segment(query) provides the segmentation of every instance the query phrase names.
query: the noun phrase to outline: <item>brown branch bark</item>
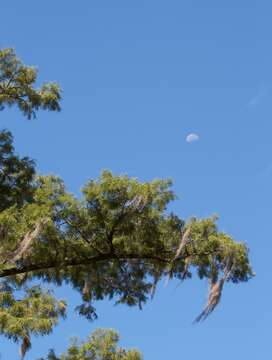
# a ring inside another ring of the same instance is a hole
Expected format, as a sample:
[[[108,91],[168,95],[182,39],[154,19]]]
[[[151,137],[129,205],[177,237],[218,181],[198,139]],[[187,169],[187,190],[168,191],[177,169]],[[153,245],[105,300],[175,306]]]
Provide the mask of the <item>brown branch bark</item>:
[[[38,271],[44,271],[52,269],[62,269],[68,267],[75,266],[90,265],[99,262],[108,260],[108,261],[117,259],[122,260],[150,260],[157,261],[166,264],[170,261],[168,259],[157,256],[150,255],[146,254],[130,254],[116,255],[111,253],[109,254],[105,254],[96,256],[91,258],[79,259],[73,259],[61,262],[63,263],[52,261],[51,263],[37,264],[32,264],[20,267],[15,266],[0,270],[0,279],[9,276],[15,276],[15,275]]]

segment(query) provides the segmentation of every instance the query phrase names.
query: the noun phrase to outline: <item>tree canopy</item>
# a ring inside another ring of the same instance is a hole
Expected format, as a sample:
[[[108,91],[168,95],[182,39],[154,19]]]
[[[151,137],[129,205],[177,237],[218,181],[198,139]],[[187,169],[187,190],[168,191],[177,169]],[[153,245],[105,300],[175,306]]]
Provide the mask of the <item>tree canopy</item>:
[[[12,134],[8,131],[4,130],[0,132],[0,211],[1,211],[13,206],[21,207],[25,203],[31,201],[33,194],[32,180],[34,180],[35,170],[35,163],[27,157],[20,158],[14,151]]]
[[[126,175],[117,176],[108,170],[102,172],[99,178],[88,181],[83,188],[81,197],[77,198],[66,190],[64,182],[57,176],[43,176],[36,174],[34,162],[26,157],[20,158],[14,151],[11,134],[7,130],[0,132],[0,277],[2,283],[0,307],[5,320],[1,322],[1,333],[16,341],[22,340],[22,357],[30,346],[30,333],[42,335],[52,330],[58,316],[64,316],[64,305],[40,288],[29,288],[25,298],[17,300],[13,293],[38,280],[42,283],[57,284],[68,283],[82,295],[82,302],[77,308],[79,313],[91,320],[96,318],[95,302],[104,299],[114,299],[116,303],[142,307],[144,303],[154,296],[157,283],[163,279],[170,280],[174,278],[183,281],[195,275],[201,279],[208,278],[210,286],[207,305],[196,321],[204,320],[219,302],[225,281],[235,283],[247,281],[253,276],[246,245],[236,241],[229,235],[218,229],[215,217],[203,219],[192,218],[187,221],[168,211],[168,204],[177,198],[171,187],[171,180],[156,180],[144,182]],[[0,51],[0,101],[2,108],[16,104],[26,117],[32,118],[38,109],[59,110],[59,89],[57,85],[46,85],[39,89],[32,88],[37,74],[35,69],[23,65],[11,49]],[[110,339],[115,345],[117,337],[112,333],[97,332],[86,345],[74,345],[69,349],[76,349],[75,355],[87,353],[96,341]],[[35,326],[25,318],[24,306],[31,310],[37,307],[40,320],[35,321]],[[111,359],[140,359],[136,353],[105,357]],[[46,300],[51,307],[51,323],[46,325],[44,316]],[[16,330],[18,321],[23,321],[22,333]],[[70,359],[69,352],[60,359]],[[16,320],[17,310],[21,314]]]
[[[118,346],[119,336],[114,330],[97,329],[93,332],[85,342],[79,342],[78,339],[73,339],[67,351],[58,357],[52,349],[50,351],[46,359],[49,360],[142,360],[141,354],[136,350],[126,350]],[[45,360],[44,358],[39,360]]]
[[[8,208],[0,213],[0,219],[2,228],[0,277],[15,280],[17,275],[24,275],[24,281],[20,276],[20,283],[36,278],[49,282],[60,284],[64,281],[69,283],[82,294],[84,302],[79,308],[79,312],[91,318],[96,316],[92,303],[105,297],[116,298],[118,303],[125,303],[129,305],[141,305],[146,302],[151,291],[159,280],[165,276],[184,280],[191,277],[193,270],[201,278],[207,277],[213,284],[223,277],[228,281],[246,281],[253,275],[248,260],[248,250],[244,244],[235,242],[230,236],[218,230],[213,218],[201,220],[193,219],[186,223],[177,216],[166,212],[166,206],[175,197],[170,188],[170,181],[158,180],[142,183],[136,179],[125,176],[116,176],[105,170],[97,181],[90,181],[83,189],[83,197],[79,200],[67,192],[62,181],[55,177],[37,177],[33,186],[34,190],[32,201],[19,207]]]
[[[0,50],[0,110],[3,110],[7,106],[17,105],[18,107],[28,119],[35,117],[37,109],[40,109],[58,111],[60,110],[59,102],[61,97],[60,93],[60,89],[57,83],[45,83],[39,88],[34,87],[37,77],[37,70],[35,67],[25,66],[17,56],[14,50],[10,48]]]
[[[60,317],[65,317],[66,305],[64,301],[56,301],[49,291],[43,292],[39,286],[35,286],[26,289],[24,298],[19,299],[15,299],[12,289],[5,284],[6,286],[1,288],[0,295],[0,333],[16,342],[21,342],[20,353],[22,358],[24,358],[26,351],[30,349],[31,345],[30,335],[47,335],[52,331],[53,326],[57,324]]]

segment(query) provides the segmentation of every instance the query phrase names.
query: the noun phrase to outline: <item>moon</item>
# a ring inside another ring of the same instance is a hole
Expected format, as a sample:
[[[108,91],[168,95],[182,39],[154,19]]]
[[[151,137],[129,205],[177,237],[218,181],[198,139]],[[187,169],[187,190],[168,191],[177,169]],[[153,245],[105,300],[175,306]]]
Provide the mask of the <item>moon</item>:
[[[195,133],[191,133],[187,135],[186,138],[186,142],[189,143],[195,142],[199,140],[199,135]]]

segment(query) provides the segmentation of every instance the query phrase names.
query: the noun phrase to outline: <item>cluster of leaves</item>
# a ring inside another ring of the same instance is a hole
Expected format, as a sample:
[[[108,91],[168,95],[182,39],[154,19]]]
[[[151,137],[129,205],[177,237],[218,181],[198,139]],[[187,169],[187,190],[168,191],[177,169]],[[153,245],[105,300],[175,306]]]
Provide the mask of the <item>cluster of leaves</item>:
[[[10,132],[5,130],[0,132],[0,212],[14,205],[21,207],[26,202],[30,202],[32,198],[33,192],[32,184],[35,172],[34,162],[27,157],[21,158],[14,152],[13,142],[13,138]]]
[[[35,117],[35,112],[39,109],[59,111],[60,107],[59,102],[61,97],[59,85],[55,83],[49,83],[43,84],[40,89],[34,87],[37,77],[37,71],[34,67],[26,66],[18,59],[14,50],[9,48],[7,49],[0,50],[0,110],[4,109],[5,106],[9,106],[17,105],[20,110],[29,118]]]
[[[248,250],[245,244],[235,242],[230,236],[218,230],[214,218],[201,220],[193,219],[186,223],[177,216],[166,212],[167,203],[175,197],[170,188],[170,181],[158,180],[142,183],[136,179],[125,176],[116,176],[105,170],[97,181],[90,181],[83,189],[83,197],[79,200],[66,192],[63,182],[55,177],[38,177],[33,185],[35,189],[32,202],[0,212],[0,221],[4,235],[1,239],[0,254],[0,277],[7,277],[20,284],[32,279],[37,278],[60,285],[64,281],[70,284],[81,293],[84,301],[78,310],[89,318],[96,317],[95,311],[92,305],[94,301],[106,298],[116,298],[117,303],[140,306],[147,301],[154,286],[161,278],[168,276],[183,280],[191,277],[194,271],[201,278],[218,278],[223,272],[230,257],[232,262],[232,268],[228,280],[234,282],[246,281],[253,275],[248,258]],[[41,230],[29,243],[15,263],[14,255],[25,237],[35,231],[35,225],[43,222]],[[175,256],[183,234],[189,229],[190,237],[179,256]],[[24,278],[16,279],[18,274],[24,274]]]
[[[136,350],[126,350],[118,346],[119,339],[119,335],[115,331],[111,330],[97,329],[90,336],[87,341],[81,343],[76,339],[73,340],[66,353],[64,353],[58,358],[53,350],[50,351],[46,359],[49,360],[142,360],[141,354]],[[44,358],[39,360],[45,360]]]
[[[21,342],[20,353],[21,351],[21,358],[24,358],[26,351],[30,349],[31,343],[30,334],[37,335],[48,335],[52,330],[54,325],[58,324],[59,317],[65,317],[66,305],[65,301],[57,301],[50,292],[43,292],[39,286],[35,286],[26,289],[25,294],[21,299],[15,299],[12,288],[6,284],[2,284],[2,288],[0,292],[0,333],[16,342]]]

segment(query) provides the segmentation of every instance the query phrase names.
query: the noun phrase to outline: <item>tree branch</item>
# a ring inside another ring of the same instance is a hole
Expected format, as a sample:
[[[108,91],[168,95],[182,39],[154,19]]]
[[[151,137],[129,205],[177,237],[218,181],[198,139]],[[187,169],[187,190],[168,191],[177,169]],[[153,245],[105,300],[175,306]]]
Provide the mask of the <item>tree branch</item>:
[[[0,279],[9,276],[14,276],[20,274],[36,271],[43,271],[53,269],[62,269],[68,267],[87,265],[103,261],[109,260],[117,260],[115,259],[124,260],[151,260],[160,262],[168,265],[169,260],[168,259],[157,256],[145,254],[127,254],[119,255],[108,253],[85,259],[78,259],[78,258],[56,263],[55,261],[45,264],[33,264],[27,265],[20,267],[15,266],[0,270]]]

